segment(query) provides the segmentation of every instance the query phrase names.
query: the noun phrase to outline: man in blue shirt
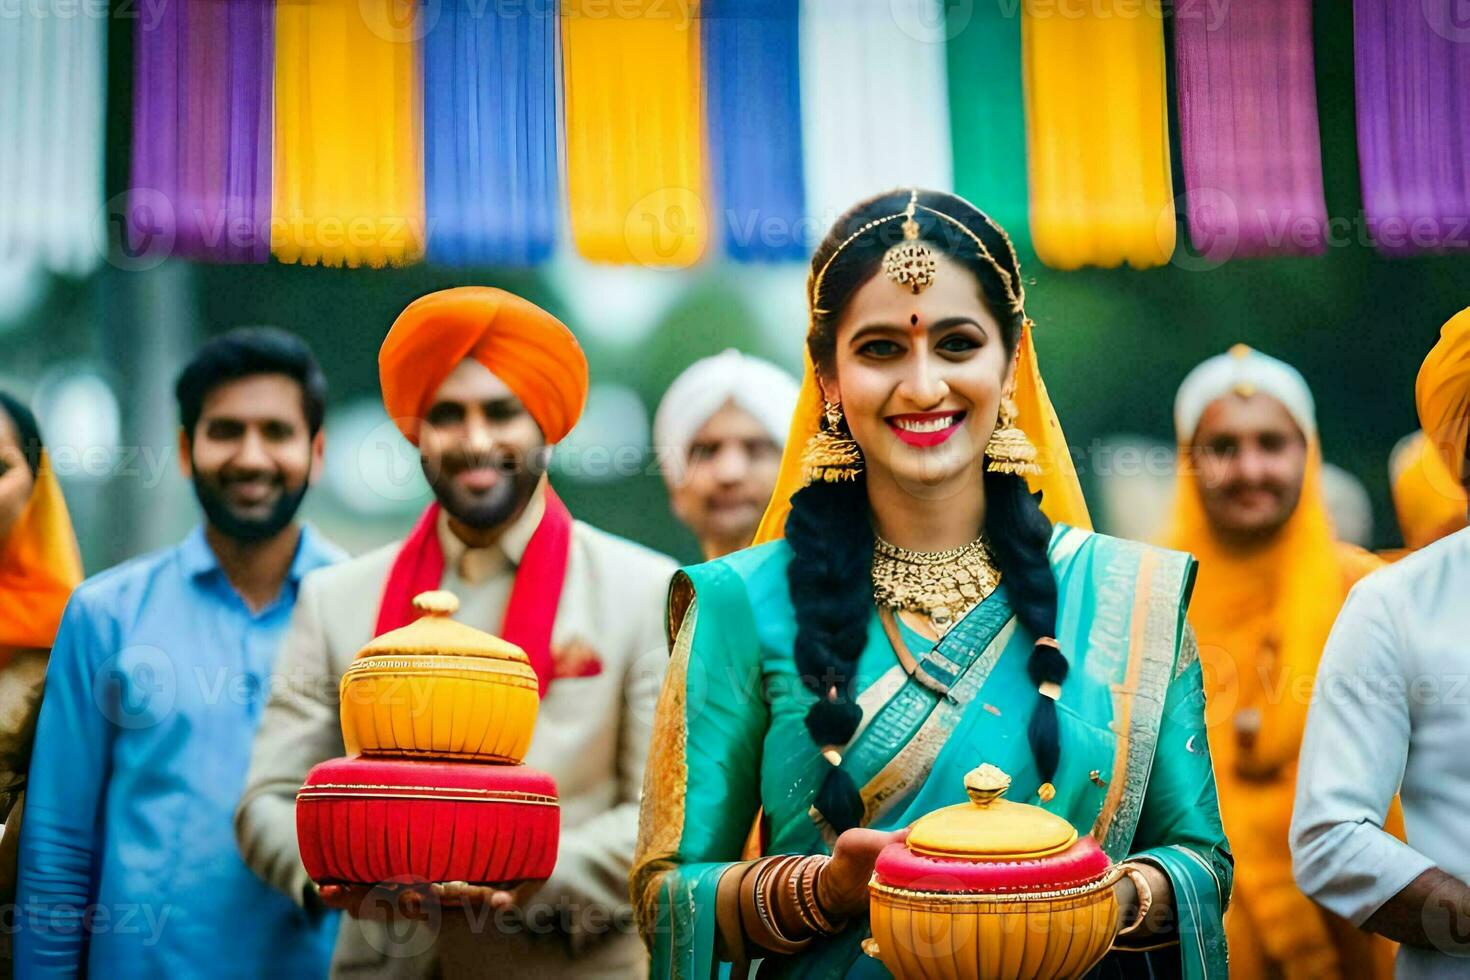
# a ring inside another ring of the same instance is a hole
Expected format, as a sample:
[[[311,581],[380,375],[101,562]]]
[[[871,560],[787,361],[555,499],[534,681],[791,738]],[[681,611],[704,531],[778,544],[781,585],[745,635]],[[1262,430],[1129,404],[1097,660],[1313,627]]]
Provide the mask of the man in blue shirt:
[[[232,826],[278,647],[292,612],[301,576],[341,557],[336,548],[296,520],[296,511],[322,463],[325,380],[307,345],[287,332],[245,327],[207,342],[178,378],[181,468],[193,483],[205,519],[178,546],[122,564],[82,583],[66,608],[51,656],[37,731],[20,851],[15,966],[18,977],[91,975],[112,977],[324,975],[337,923],[303,911],[250,872],[237,852]]]

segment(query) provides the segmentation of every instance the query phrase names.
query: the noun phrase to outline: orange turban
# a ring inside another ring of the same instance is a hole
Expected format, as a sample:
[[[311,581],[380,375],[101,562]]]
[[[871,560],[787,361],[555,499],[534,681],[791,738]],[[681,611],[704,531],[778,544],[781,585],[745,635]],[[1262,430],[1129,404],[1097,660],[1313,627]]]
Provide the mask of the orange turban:
[[[437,388],[462,359],[471,358],[486,366],[510,388],[538,424],[548,444],[559,442],[577,423],[586,401],[589,379],[585,355],[571,331],[555,317],[526,300],[497,288],[473,286],[441,290],[416,299],[399,315],[385,339],[379,354],[380,382],[386,411],[407,439],[417,445],[419,424]]]
[[[1445,462],[1452,474],[1458,477],[1464,464],[1467,440],[1470,429],[1470,307],[1454,315],[1443,327],[1439,340],[1426,357],[1418,374],[1415,393],[1418,412],[1422,428]]]
[[[1390,456],[1391,493],[1406,549],[1415,551],[1467,525],[1467,492],[1445,466],[1444,462],[1423,432],[1419,430],[1401,441]]]

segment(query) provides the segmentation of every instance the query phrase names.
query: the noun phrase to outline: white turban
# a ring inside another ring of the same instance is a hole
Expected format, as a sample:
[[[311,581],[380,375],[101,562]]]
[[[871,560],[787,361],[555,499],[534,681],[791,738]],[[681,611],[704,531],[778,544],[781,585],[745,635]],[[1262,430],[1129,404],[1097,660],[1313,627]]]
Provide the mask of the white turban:
[[[1191,444],[1203,413],[1214,401],[1231,394],[1245,396],[1261,393],[1271,396],[1284,406],[1308,440],[1316,436],[1314,400],[1304,378],[1296,369],[1282,361],[1259,352],[1243,344],[1236,344],[1226,353],[1208,359],[1197,366],[1186,376],[1177,393],[1174,412],[1177,437],[1181,444]]]
[[[660,451],[674,450],[682,460],[699,429],[728,403],[732,402],[755,418],[777,444],[783,448],[800,387],[794,378],[773,364],[731,348],[719,354],[695,362],[676,378],[662,399],[655,415],[653,433],[656,448]]]

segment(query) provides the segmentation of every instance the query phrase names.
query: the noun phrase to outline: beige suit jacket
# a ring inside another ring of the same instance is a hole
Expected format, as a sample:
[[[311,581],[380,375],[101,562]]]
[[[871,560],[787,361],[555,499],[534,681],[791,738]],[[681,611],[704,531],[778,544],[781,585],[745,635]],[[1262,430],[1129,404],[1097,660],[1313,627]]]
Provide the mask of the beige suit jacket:
[[[665,665],[664,606],[674,561],[580,522],[574,523],[566,578],[552,637],[553,650],[579,643],[590,647],[602,661],[601,674],[554,680],[541,706],[526,764],[552,774],[558,785],[561,808],[561,842],[555,875],[530,901],[522,915],[433,908],[428,922],[386,924],[343,916],[333,963],[333,975],[412,977],[492,974],[521,977],[637,977],[646,974],[646,960],[629,905],[627,881],[635,843],[639,796],[657,694]],[[299,858],[293,799],[312,765],[345,753],[338,716],[338,679],[372,634],[386,577],[399,547],[398,543],[313,573],[304,578],[253,752],[252,765],[236,817],[237,838],[245,860],[259,875],[298,902],[306,902],[311,885]],[[529,513],[503,539],[505,554],[488,580],[471,587],[449,568],[442,587],[461,593],[461,620],[492,632],[497,629],[514,572],[536,514]]]

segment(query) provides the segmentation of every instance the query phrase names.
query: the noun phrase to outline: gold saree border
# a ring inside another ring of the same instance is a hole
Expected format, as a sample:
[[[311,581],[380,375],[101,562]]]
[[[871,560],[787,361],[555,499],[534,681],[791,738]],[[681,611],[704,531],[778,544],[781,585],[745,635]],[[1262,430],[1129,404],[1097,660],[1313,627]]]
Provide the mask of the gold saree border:
[[[1183,613],[1181,588],[1176,587],[1176,579],[1183,582],[1179,564],[1191,561],[1187,556],[1141,545],[1135,581],[1133,606],[1129,621],[1128,665],[1124,682],[1114,688],[1116,746],[1113,772],[1105,802],[1093,826],[1093,834],[1107,854],[1116,859],[1130,847],[1149,783],[1167,689],[1174,676]]]
[[[688,769],[687,760],[687,674],[698,615],[690,584],[690,601],[682,608],[665,681],[655,709],[654,734],[646,764],[636,848],[630,883],[631,897],[646,944],[655,938],[650,931],[657,922],[658,893],[668,872],[676,866],[672,858],[679,850],[686,813]]]

